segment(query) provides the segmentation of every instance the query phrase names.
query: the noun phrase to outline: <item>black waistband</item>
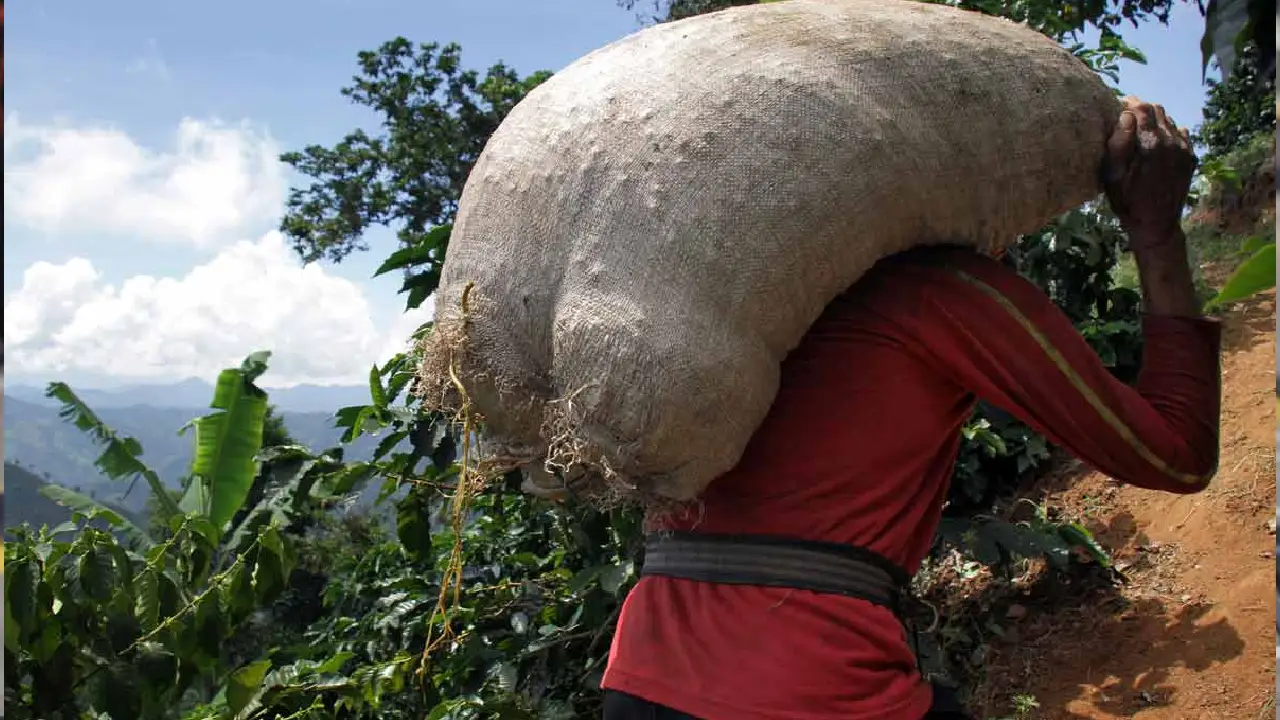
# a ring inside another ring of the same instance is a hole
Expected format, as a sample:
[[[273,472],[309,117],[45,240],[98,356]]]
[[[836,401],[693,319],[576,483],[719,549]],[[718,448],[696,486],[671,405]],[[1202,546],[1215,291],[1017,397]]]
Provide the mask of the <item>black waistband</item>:
[[[903,593],[910,579],[905,572],[883,556],[867,549],[833,543],[756,535],[728,535],[682,532],[661,532],[647,535],[642,575],[662,576],[713,583],[782,587],[859,598],[899,613]]]

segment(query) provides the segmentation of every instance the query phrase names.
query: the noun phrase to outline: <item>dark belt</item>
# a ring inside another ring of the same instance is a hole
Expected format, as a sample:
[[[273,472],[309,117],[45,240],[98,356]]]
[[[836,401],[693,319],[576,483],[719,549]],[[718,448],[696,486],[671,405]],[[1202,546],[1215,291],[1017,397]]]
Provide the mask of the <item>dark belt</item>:
[[[910,579],[904,571],[878,553],[854,546],[760,535],[728,535],[682,532],[660,532],[647,535],[641,575],[661,576],[712,583],[779,587],[859,598],[900,614],[902,598]]]

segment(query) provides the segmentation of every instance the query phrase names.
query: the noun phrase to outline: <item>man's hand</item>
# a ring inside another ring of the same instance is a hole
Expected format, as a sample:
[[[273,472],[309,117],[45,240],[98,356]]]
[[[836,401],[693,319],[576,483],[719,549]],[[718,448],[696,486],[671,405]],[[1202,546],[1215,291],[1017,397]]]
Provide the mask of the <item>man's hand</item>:
[[[1196,164],[1187,130],[1179,128],[1170,120],[1161,106],[1149,104],[1131,96],[1123,99],[1124,109],[1107,146],[1107,155],[1104,166],[1104,186],[1112,207],[1129,237],[1134,250],[1150,249],[1180,235],[1180,221]]]

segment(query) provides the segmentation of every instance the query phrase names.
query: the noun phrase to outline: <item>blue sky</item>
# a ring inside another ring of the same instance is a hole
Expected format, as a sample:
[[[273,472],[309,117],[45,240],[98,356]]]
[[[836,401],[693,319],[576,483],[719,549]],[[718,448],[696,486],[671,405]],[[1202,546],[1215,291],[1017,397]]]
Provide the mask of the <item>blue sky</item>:
[[[92,385],[204,375],[269,342],[278,353],[271,375],[276,382],[356,383],[372,361],[391,353],[420,317],[401,318],[396,278],[368,279],[391,245],[387,232],[373,235],[374,250],[335,266],[298,267],[270,233],[278,220],[283,187],[293,180],[270,157],[308,143],[331,143],[358,125],[372,129],[375,119],[337,94],[353,75],[355,54],[401,34],[413,41],[457,41],[469,66],[484,68],[500,59],[523,73],[559,67],[640,27],[636,15],[607,0],[474,0],[338,0],[184,3],[143,0],[114,4],[69,0],[59,3],[24,3],[9,8],[6,31],[8,67],[5,112],[5,343],[11,380],[42,381],[55,377]],[[1196,125],[1203,100],[1198,44],[1204,22],[1193,4],[1179,7],[1169,28],[1148,25],[1125,35],[1149,56],[1149,66],[1126,65],[1120,88],[1166,106],[1180,124]]]

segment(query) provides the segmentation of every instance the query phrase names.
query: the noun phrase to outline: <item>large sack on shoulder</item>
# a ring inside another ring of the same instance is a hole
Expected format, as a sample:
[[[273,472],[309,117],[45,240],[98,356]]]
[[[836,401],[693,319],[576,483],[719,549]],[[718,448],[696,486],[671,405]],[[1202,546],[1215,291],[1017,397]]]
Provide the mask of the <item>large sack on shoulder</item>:
[[[733,467],[776,396],[781,362],[827,305],[880,258],[919,244],[956,241],[985,249],[1010,242],[1098,194],[1097,171],[1120,104],[1094,73],[1055,42],[1021,25],[943,6],[896,0],[792,0],[719,12],[651,27],[589,54],[552,77],[516,106],[487,143],[464,188],[436,301],[436,327],[425,343],[420,390],[428,407],[450,409],[463,404],[449,369],[465,388],[468,407],[483,418],[484,451],[498,468],[523,467],[533,484],[549,488],[567,479],[597,502],[691,500],[713,479]]]

